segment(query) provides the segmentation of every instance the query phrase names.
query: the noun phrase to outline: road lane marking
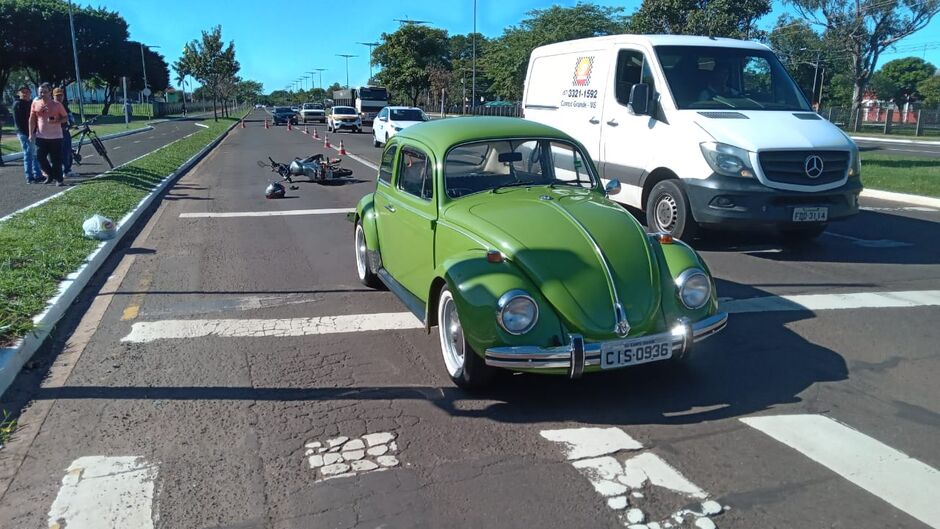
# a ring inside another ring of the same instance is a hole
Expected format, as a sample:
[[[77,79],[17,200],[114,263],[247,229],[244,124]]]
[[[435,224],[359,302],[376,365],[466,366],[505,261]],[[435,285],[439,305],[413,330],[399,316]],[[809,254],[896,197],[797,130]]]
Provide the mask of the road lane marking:
[[[732,300],[720,303],[720,309],[733,314],[763,312],[796,311],[843,310],[848,309],[940,306],[940,290],[877,292],[861,293],[792,295],[788,296],[767,296]]]
[[[900,207],[860,207],[860,209],[865,211],[880,212],[914,211],[919,212],[936,212],[940,210],[931,207],[915,206],[902,206]]]
[[[780,415],[759,417],[741,418],[742,422],[794,449],[853,483],[931,527],[940,528],[940,504],[937,500],[940,489],[940,472],[933,468],[911,457],[826,416],[818,415]]]
[[[208,128],[210,127],[206,125],[201,123],[195,123],[194,125],[198,127]]]
[[[184,339],[210,336],[227,337],[290,337],[342,333],[412,329],[421,329],[425,325],[409,312],[401,312],[301,318],[263,319],[211,319],[151,321],[134,323],[130,333],[120,341],[144,343],[162,339]]]
[[[908,247],[913,246],[913,244],[886,239],[873,240],[863,239],[827,231],[822,234],[825,235],[851,241],[856,246],[871,248],[889,248]]]
[[[345,214],[346,213],[354,212],[356,208],[325,208],[323,209],[313,209],[295,210],[273,211],[245,212],[204,212],[182,213],[178,216],[181,218],[221,218],[244,217],[286,216],[305,215]]]
[[[119,457],[89,456],[79,458],[72,462],[62,480],[61,486],[48,514],[48,528],[53,529],[109,529],[128,528],[153,529],[153,508],[154,484],[158,468],[139,457],[125,456]]]
[[[643,445],[618,428],[599,428],[591,427],[540,431],[540,435],[547,440],[561,444],[568,460],[588,480],[610,509],[615,510],[623,525],[648,524],[642,527],[669,526],[682,523],[687,519],[694,520],[694,526],[701,528],[714,528],[716,524],[709,518],[726,510],[717,501],[709,500],[706,492],[686,478],[677,470],[653,452],[645,452],[635,455],[637,451],[643,450]],[[657,522],[648,520],[649,514],[644,508],[644,490],[652,487],[662,488],[700,502],[698,510],[682,508]]]
[[[129,301],[127,306],[122,313],[121,321],[129,321],[137,318],[139,314],[141,304],[152,282],[152,274],[149,268],[143,272],[136,289],[137,293],[133,295]]]

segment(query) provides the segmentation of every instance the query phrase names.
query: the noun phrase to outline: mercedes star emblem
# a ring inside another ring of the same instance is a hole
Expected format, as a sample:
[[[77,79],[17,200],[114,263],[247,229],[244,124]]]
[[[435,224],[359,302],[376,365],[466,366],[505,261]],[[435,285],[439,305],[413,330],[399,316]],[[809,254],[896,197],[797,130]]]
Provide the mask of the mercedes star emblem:
[[[804,162],[804,171],[807,176],[812,179],[818,178],[823,173],[824,164],[823,159],[817,155],[809,155]]]

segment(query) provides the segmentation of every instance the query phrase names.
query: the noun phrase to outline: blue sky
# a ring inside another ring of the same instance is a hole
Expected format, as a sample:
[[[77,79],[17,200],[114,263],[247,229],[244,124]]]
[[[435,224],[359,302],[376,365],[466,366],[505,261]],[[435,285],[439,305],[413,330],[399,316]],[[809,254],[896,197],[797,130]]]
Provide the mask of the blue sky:
[[[365,83],[369,76],[368,47],[357,42],[379,42],[382,32],[393,32],[400,24],[394,20],[404,18],[426,20],[432,25],[456,33],[470,33],[473,27],[473,0],[414,0],[404,1],[356,0],[352,2],[296,0],[162,0],[154,2],[135,0],[94,0],[91,4],[120,12],[129,23],[131,38],[157,47],[170,63],[177,59],[184,44],[199,37],[202,30],[221,23],[223,38],[235,41],[236,53],[242,68],[241,77],[261,81],[266,92],[284,88],[294,80],[315,68],[326,68],[322,75],[323,85],[346,81],[345,60],[335,54],[354,54],[359,56],[349,59],[349,79],[352,86]],[[477,0],[477,30],[488,37],[500,36],[504,27],[518,23],[528,11],[553,5],[574,6],[578,0]],[[940,41],[940,17],[935,17],[929,27],[899,43],[904,48]],[[940,66],[940,48],[925,53],[908,51],[885,55],[881,62],[910,55],[924,56],[928,60]],[[635,10],[641,1],[607,2],[600,0],[597,4],[622,6],[628,14]],[[769,28],[783,9],[781,2],[775,1],[774,13],[762,19],[761,25]]]

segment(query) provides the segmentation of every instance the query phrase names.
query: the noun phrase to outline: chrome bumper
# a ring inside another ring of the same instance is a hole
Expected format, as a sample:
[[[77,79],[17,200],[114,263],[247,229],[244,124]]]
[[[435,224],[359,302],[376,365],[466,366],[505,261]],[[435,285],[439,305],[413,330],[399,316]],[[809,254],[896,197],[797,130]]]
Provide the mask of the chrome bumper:
[[[579,378],[583,373],[585,367],[600,366],[602,342],[586,343],[581,335],[571,334],[569,338],[569,344],[555,347],[519,346],[493,347],[485,351],[485,363],[489,366],[518,370],[567,369],[571,378]],[[673,356],[684,356],[691,348],[693,343],[700,341],[722,330],[727,323],[728,315],[724,313],[719,313],[693,323],[681,320],[673,331],[652,335],[637,336],[636,341],[661,340],[671,340]]]

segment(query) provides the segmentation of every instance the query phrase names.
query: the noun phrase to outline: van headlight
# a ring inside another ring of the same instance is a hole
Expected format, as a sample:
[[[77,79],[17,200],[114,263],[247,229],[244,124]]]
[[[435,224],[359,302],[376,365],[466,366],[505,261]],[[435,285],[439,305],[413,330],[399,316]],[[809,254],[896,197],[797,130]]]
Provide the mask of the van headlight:
[[[859,178],[861,173],[860,160],[860,155],[859,151],[857,147],[853,141],[852,146],[850,151],[850,155],[848,173],[847,173],[849,178]]]
[[[701,308],[708,302],[711,296],[711,282],[708,276],[702,270],[695,268],[689,268],[678,276],[675,281],[677,287],[679,299],[686,308],[693,310]]]
[[[531,330],[535,325],[538,319],[538,306],[529,294],[522,290],[511,290],[502,295],[498,301],[498,307],[497,320],[500,326],[507,332],[514,335],[521,335]]]
[[[727,176],[731,176],[751,178],[755,176],[750,160],[750,153],[743,149],[727,144],[715,142],[704,142],[700,144],[702,153],[708,164],[714,172]]]

